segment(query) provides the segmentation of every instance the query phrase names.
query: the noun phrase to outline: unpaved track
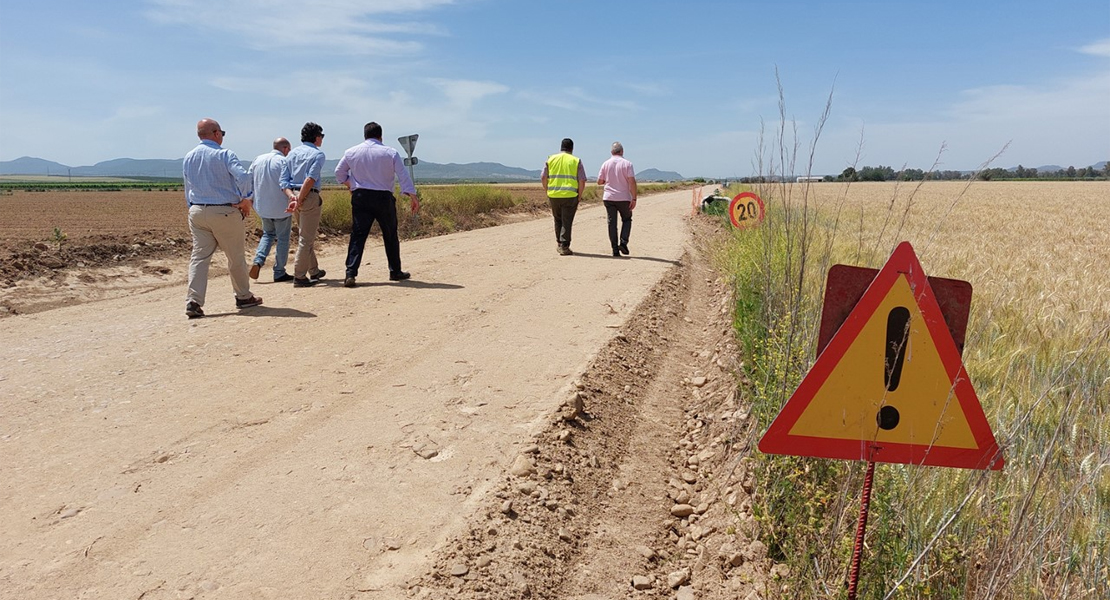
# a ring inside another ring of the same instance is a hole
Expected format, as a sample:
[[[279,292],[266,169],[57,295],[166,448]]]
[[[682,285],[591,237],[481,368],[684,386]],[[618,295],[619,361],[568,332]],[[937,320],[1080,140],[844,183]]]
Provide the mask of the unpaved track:
[[[550,218],[402,244],[402,256],[414,279],[402,284],[388,283],[380,246],[371,247],[356,290],[341,288],[342,255],[334,251],[321,261],[332,277],[326,286],[297,290],[286,284],[255,284],[264,307],[235,312],[227,276],[211,281],[204,320],[185,320],[183,287],[0,320],[0,530],[0,590],[12,598],[337,598],[364,589],[370,597],[397,598],[407,582],[428,568],[432,547],[458,532],[513,459],[571,391],[571,384],[663,274],[681,258],[688,240],[689,190],[642,199],[635,213],[631,260],[610,258],[601,207],[582,210],[575,221],[574,257],[556,256]]]

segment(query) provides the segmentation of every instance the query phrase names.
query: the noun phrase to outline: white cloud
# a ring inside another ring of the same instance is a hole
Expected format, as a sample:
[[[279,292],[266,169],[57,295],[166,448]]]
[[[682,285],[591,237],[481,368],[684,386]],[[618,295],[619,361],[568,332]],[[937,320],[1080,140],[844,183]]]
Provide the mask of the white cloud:
[[[580,87],[562,88],[558,91],[546,90],[528,90],[520,92],[518,98],[541,105],[562,110],[593,115],[599,115],[641,111],[642,107],[639,103],[630,100],[601,98],[587,92]]]
[[[420,52],[424,46],[410,37],[445,34],[437,28],[419,21],[396,21],[397,17],[452,4],[455,0],[324,0],[310,3],[290,0],[225,0],[219,3],[200,0],[149,0],[148,18],[159,23],[182,25],[200,30],[213,30],[242,39],[245,45],[255,49],[292,48],[313,49],[335,54],[360,55],[410,55]]]
[[[1110,58],[1110,37],[1084,46],[1077,50],[1081,53]]]
[[[425,80],[440,90],[452,105],[465,110],[470,109],[474,103],[488,96],[506,93],[510,87],[494,82],[433,78]]]

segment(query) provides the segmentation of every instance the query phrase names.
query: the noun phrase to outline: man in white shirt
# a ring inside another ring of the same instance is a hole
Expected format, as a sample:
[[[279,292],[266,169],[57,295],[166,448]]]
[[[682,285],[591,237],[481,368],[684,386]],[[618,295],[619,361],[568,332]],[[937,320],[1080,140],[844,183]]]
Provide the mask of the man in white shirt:
[[[636,205],[638,194],[634,168],[631,162],[623,157],[623,145],[619,142],[614,142],[611,147],[611,157],[601,166],[597,180],[598,185],[604,186],[603,203],[607,212],[608,233],[612,248],[612,256],[629,255],[628,243],[632,224],[632,212]],[[621,217],[621,226],[619,238],[617,231],[617,214]]]
[[[285,267],[288,259],[293,211],[290,207],[290,202],[281,186],[281,177],[285,162],[285,158],[291,150],[291,144],[286,138],[280,137],[273,142],[273,151],[258,156],[250,166],[248,170],[253,179],[254,189],[254,208],[261,219],[263,231],[249,274],[252,279],[256,279],[272,248],[277,244],[273,270],[273,282],[293,281],[294,276],[286,271]]]
[[[335,172],[337,180],[351,191],[352,227],[348,249],[344,287],[355,288],[367,237],[375,220],[379,224],[388,265],[390,281],[402,281],[410,278],[410,273],[402,270],[399,246],[396,200],[392,193],[395,183],[399,181],[401,193],[409,198],[412,214],[417,214],[420,205],[415,187],[397,151],[382,143],[383,130],[379,123],[369,122],[364,127],[364,142],[348,149],[338,163]]]

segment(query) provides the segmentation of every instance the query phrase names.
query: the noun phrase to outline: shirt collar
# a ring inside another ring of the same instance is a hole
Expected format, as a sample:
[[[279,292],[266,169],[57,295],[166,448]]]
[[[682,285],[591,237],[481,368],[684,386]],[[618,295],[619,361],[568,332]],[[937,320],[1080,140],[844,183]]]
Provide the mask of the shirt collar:
[[[318,148],[314,143],[310,142],[302,142],[302,145],[307,146],[308,146],[314,149],[318,149]]]
[[[200,140],[200,144],[213,148],[219,149],[223,148],[221,146],[212,140],[204,139],[205,140]]]
[[[374,138],[369,138],[365,140],[365,144],[366,143],[370,145],[384,145],[381,141]]]

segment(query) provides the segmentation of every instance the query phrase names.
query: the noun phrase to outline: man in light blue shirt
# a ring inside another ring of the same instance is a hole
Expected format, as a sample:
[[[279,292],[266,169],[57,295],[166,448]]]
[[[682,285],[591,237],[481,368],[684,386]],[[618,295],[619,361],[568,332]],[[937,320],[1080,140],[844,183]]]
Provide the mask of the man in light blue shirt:
[[[337,166],[335,172],[338,182],[347,186],[351,190],[352,226],[346,263],[344,287],[355,287],[367,237],[374,222],[378,222],[381,232],[391,281],[400,281],[410,278],[410,273],[401,270],[396,200],[392,194],[395,179],[400,182],[401,192],[410,198],[412,214],[419,211],[419,202],[414,185],[397,150],[382,144],[382,127],[374,121],[364,125],[364,142],[347,150]]]
[[[186,314],[191,319],[205,316],[202,307],[204,306],[211,258],[218,247],[226,255],[237,307],[241,309],[260,305],[263,300],[250,292],[248,272],[245,257],[245,231],[243,221],[251,212],[252,179],[233,152],[221,147],[225,132],[215,120],[205,118],[197,122],[197,134],[201,141],[183,160],[183,171],[186,197],[189,210],[188,221],[193,240],[193,247],[190,259]]]
[[[291,145],[287,139],[280,137],[273,142],[273,151],[258,156],[247,170],[253,177],[254,195],[254,208],[261,219],[263,232],[249,274],[250,278],[256,279],[272,248],[276,244],[276,251],[273,269],[274,282],[292,281],[294,276],[286,272],[285,266],[288,259],[293,210],[292,203],[281,186],[281,177]]]
[[[294,149],[287,155],[285,167],[282,172],[281,187],[285,190],[292,207],[298,216],[299,230],[298,246],[294,262],[294,287],[310,287],[319,282],[325,275],[325,271],[319,268],[314,246],[320,224],[322,203],[320,192],[322,166],[325,161],[325,155],[319,148],[323,141],[324,135],[322,127],[314,122],[308,122],[302,127],[301,134],[302,145]]]

